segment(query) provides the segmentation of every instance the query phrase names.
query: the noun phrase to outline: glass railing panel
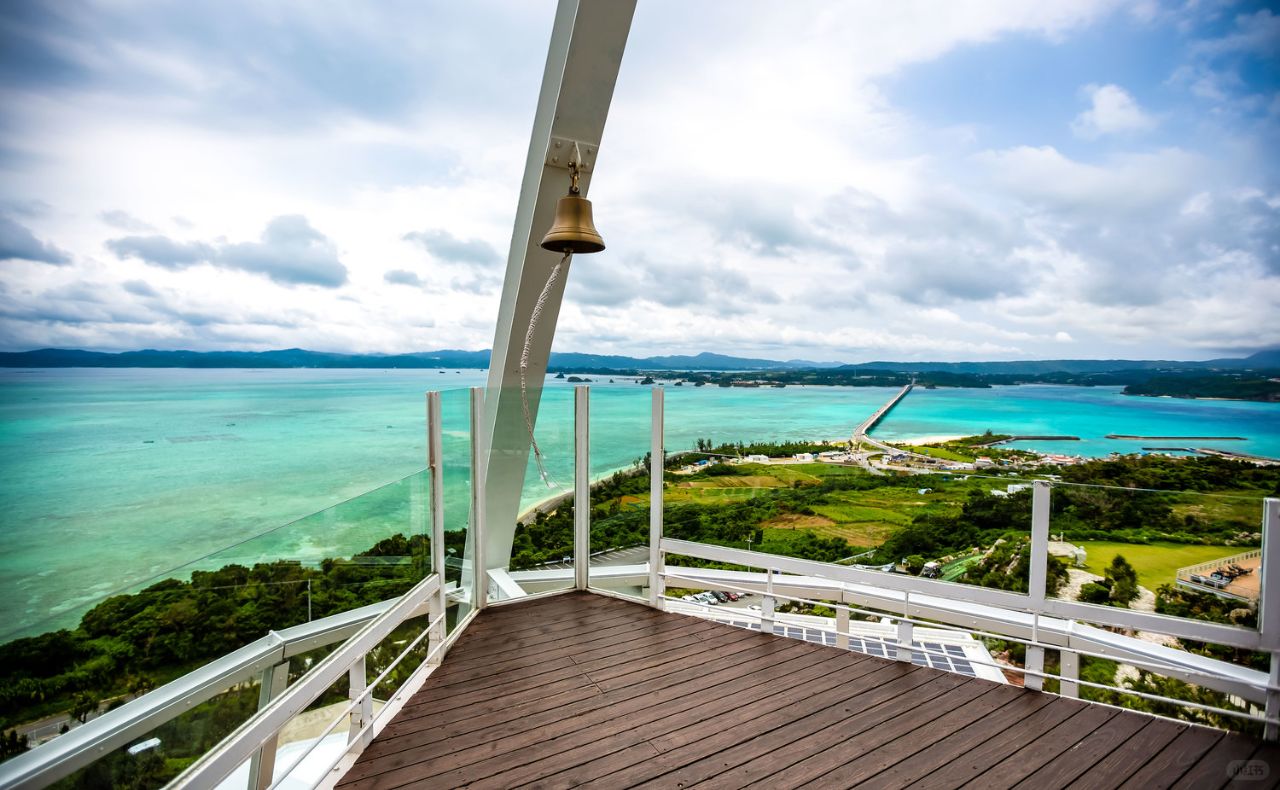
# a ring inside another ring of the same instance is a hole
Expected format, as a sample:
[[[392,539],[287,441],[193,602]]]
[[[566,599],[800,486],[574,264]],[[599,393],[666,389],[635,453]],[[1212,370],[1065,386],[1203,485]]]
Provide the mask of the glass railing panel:
[[[471,519],[471,409],[469,388],[441,391],[442,445],[441,451],[445,556],[444,580],[449,593],[449,625],[451,629],[471,610],[472,577],[470,567],[472,552],[470,527]]]
[[[599,381],[590,384],[590,477],[592,481],[589,582],[592,586],[640,599],[647,595],[646,567],[649,558],[650,482],[648,460],[651,450],[651,419],[652,397],[650,385],[639,384],[636,379],[599,377]]]
[[[1039,477],[1019,470],[998,474],[976,474],[967,471],[904,475],[881,483],[877,491],[862,496],[896,502],[894,508],[905,522],[898,525],[869,559],[889,570],[947,583],[984,587],[1020,593],[1028,592],[1030,566],[1033,487]]]
[[[1111,609],[1125,609],[1255,629],[1261,597],[1261,555],[1264,500],[1269,491],[1255,484],[1269,476],[1236,463],[1237,469],[1219,469],[1216,461],[1183,460],[1173,467],[1157,459],[1129,458],[1111,462],[1119,485],[1077,484],[1065,479],[1053,485],[1049,551],[1050,597],[1096,606],[1096,616],[1084,620],[1106,627]],[[1232,716],[1136,696],[1126,690],[1249,714],[1251,706],[1241,698],[1197,684],[1193,678],[1176,678],[1100,656],[1080,656],[1078,674],[1082,680],[1117,687],[1113,690],[1081,685],[1080,697],[1223,728],[1260,734],[1260,725]],[[1206,643],[1156,632],[1126,629],[1122,632],[1141,640],[1246,667],[1264,678],[1271,661],[1266,653]],[[1066,577],[1055,585],[1053,567],[1063,567]],[[1160,480],[1159,470],[1178,472],[1174,480]],[[1176,490],[1163,485],[1188,485],[1202,490]],[[1083,472],[1066,470],[1063,477],[1083,476]]]
[[[1060,482],[1052,487],[1050,564],[1064,567],[1067,575],[1061,585],[1050,587],[1049,595],[1061,599],[1253,627],[1260,595],[1263,491],[1249,491],[1237,480],[1226,481],[1215,491],[1187,491]]]
[[[533,402],[529,402],[532,427],[521,418],[509,442],[529,446],[514,524],[490,523],[485,525],[497,538],[494,544],[504,550],[510,544],[509,555],[490,561],[490,567],[506,567],[509,576],[491,585],[493,599],[501,600],[574,587],[575,427],[574,391],[572,387],[547,384],[539,395],[528,394],[528,399],[537,401],[535,419]],[[517,386],[507,392],[511,402],[521,404],[521,394]],[[503,491],[491,491],[490,496],[512,496]]]
[[[160,577],[125,587],[91,608],[74,628],[13,640],[0,646],[0,714],[5,724],[30,729],[25,723],[49,719],[76,727],[73,711],[87,704],[119,704],[165,684],[266,635],[400,596],[431,573],[427,473],[419,472],[165,572]],[[33,740],[50,735],[48,724]]]

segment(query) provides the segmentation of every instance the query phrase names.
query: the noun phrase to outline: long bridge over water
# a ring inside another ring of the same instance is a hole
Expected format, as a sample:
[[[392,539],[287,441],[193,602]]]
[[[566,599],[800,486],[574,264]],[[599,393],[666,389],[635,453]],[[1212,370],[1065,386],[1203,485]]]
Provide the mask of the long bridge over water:
[[[856,427],[852,437],[852,442],[856,443],[867,438],[867,434],[912,390],[915,384],[914,380],[906,385],[869,417]]]

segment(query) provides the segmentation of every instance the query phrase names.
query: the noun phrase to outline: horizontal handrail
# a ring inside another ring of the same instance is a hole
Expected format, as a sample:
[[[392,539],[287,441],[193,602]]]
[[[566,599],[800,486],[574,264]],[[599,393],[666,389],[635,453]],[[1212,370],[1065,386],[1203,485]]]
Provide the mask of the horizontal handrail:
[[[1261,549],[1255,549],[1253,550],[1211,561],[1198,564],[1179,568],[1175,575],[1179,577],[1207,570],[1213,570],[1222,567],[1227,564],[1246,559],[1250,559],[1261,556]]]
[[[245,761],[271,737],[322,694],[358,660],[367,654],[404,621],[421,613],[439,589],[440,579],[439,574],[431,574],[403,595],[304,675],[301,679],[228,736],[216,747],[204,755],[179,776],[170,786],[201,788],[214,786]]]
[[[1036,644],[1119,660],[1159,665],[1164,674],[1257,702],[1264,702],[1269,684],[1266,673],[1044,614],[967,599],[962,593],[993,591],[899,575],[858,570],[859,578],[871,574],[873,583],[853,582],[838,578],[857,569],[731,548],[663,539],[664,552],[672,548],[682,555],[766,569],[789,570],[806,575],[772,575],[773,596],[806,598],[801,592],[818,599],[865,603],[893,613],[895,618],[911,620],[912,615],[972,632],[985,630],[1000,638]],[[665,575],[714,588],[730,586],[737,580],[741,589],[762,594],[769,585],[767,573],[679,567],[666,569]],[[1157,615],[1160,625],[1170,621],[1181,623],[1182,619]],[[899,591],[887,590],[890,585],[877,582],[892,579]],[[1030,597],[1004,593],[1024,600]],[[1212,642],[1212,638],[1192,637]],[[1161,628],[1146,629],[1163,633]]]
[[[149,732],[200,704],[224,692],[231,686],[251,679],[267,668],[308,650],[345,640],[392,607],[396,601],[392,599],[351,610],[271,633],[74,729],[49,742],[0,764],[0,788],[43,787],[89,765],[138,736]]]
[[[1025,645],[1064,650],[1084,656],[1123,661],[1139,668],[1174,677],[1257,702],[1265,701],[1267,691],[1280,691],[1280,687],[1270,684],[1266,673],[1207,657],[1056,618],[1039,618],[1029,639],[1014,632],[1029,630],[1023,622],[1005,621],[1003,630],[985,630],[968,623],[947,623],[948,613],[931,607],[927,599],[914,598],[902,608],[916,612],[920,617],[890,611],[869,609],[848,604],[848,597],[859,597],[855,591],[837,582],[825,594],[841,597],[841,603],[835,605],[850,612],[892,619],[923,627],[1004,640]],[[760,595],[763,587],[749,587],[699,575],[699,569],[669,568],[664,573],[666,578],[690,585]],[[771,597],[800,603],[829,606],[831,600],[784,593],[789,577],[775,578]],[[740,613],[759,618],[759,613],[731,608],[734,617]],[[999,665],[1026,674],[1042,674],[1014,666]],[[983,621],[1000,623],[987,612],[981,612]],[[715,573],[743,573],[719,571]]]
[[[1167,703],[1258,723],[1280,723],[1279,718],[1228,709],[1086,680],[1045,671],[981,660],[966,656],[964,660],[970,664],[1011,671],[1043,680],[1050,679],[1126,694],[1149,700]],[[665,595],[662,600],[681,605],[701,608],[708,619],[719,622],[722,616],[744,616],[763,622],[765,618],[762,613],[748,610],[732,610],[734,614],[712,610],[705,605],[693,604]],[[834,629],[785,620],[786,613],[774,613],[775,620],[781,624],[838,636],[854,636],[854,634],[840,631],[838,625]],[[930,628],[957,633],[970,633],[962,629],[904,617],[895,617],[895,619]],[[908,648],[910,653],[952,659],[950,654],[933,650],[914,642]],[[883,645],[887,653],[890,646],[897,646],[896,637],[870,637],[862,634],[863,641],[874,640]],[[813,604],[825,603],[782,594],[775,591],[772,597]],[[1140,662],[1132,662],[1138,666],[1162,674],[1169,668],[1162,666],[1142,667]],[[1032,646],[1039,646],[1034,642],[993,634],[994,637],[1008,639]],[[1069,651],[1082,655],[1096,655],[1083,650],[1075,649]],[[866,612],[855,607],[846,607],[852,612]],[[668,578],[682,578],[672,574],[667,574]]]
[[[371,697],[378,686],[419,644],[431,634],[436,627],[444,623],[447,614],[442,613],[427,624],[416,638],[411,641],[365,689],[349,701],[342,711],[332,718],[329,724],[312,742],[272,783],[269,790],[273,790],[286,780],[290,775],[322,742],[340,724],[341,720],[353,712],[367,697]],[[442,643],[432,648],[424,659],[424,663],[433,660],[446,646]],[[329,768],[341,761],[356,739],[352,739],[347,750],[334,759]],[[361,729],[367,729],[372,723],[366,723]]]
[[[1177,637],[1247,649],[1264,650],[1260,632],[1248,628],[1105,606],[1053,599],[1038,600],[1027,594],[959,584],[901,574],[893,574],[735,548],[667,538],[662,538],[662,552],[757,568],[767,568],[912,594],[921,593],[960,602],[985,605],[1030,614],[1049,614],[1103,625],[1152,631]]]

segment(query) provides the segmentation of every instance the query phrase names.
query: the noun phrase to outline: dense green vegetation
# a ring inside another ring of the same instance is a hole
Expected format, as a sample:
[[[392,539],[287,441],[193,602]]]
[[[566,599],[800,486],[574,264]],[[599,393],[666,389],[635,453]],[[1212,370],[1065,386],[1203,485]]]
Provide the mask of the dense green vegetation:
[[[998,540],[989,552],[984,555],[980,561],[969,566],[962,577],[963,582],[980,586],[1026,593],[1028,589],[1031,559],[1030,537],[1021,537],[1010,540]],[[1058,557],[1050,557],[1047,567],[1046,590],[1049,595],[1055,595],[1067,580],[1066,564]]]
[[[1167,396],[1183,398],[1217,398],[1273,402],[1280,402],[1280,382],[1277,378],[1248,373],[1222,373],[1215,375],[1158,375],[1141,382],[1126,385],[1123,391],[1126,395]]]
[[[698,385],[739,386],[827,385],[881,387],[902,386],[913,381],[923,387],[989,388],[994,386],[1028,384],[1061,384],[1077,386],[1123,386],[1125,395],[1160,395],[1269,401],[1280,401],[1280,370],[1258,370],[1254,371],[1186,369],[1133,369],[1092,372],[1071,372],[1059,370],[1017,373],[926,369],[917,371],[868,367],[840,367],[836,368],[755,370],[719,372],[697,371],[647,371],[650,375],[665,380],[690,382]],[[644,372],[635,370],[591,370],[597,375],[637,375]]]

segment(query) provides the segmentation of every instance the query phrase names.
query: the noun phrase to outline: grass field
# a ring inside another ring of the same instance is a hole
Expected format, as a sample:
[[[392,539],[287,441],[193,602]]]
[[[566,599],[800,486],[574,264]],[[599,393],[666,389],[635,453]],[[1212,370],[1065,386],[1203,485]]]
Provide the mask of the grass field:
[[[1227,495],[1186,492],[1177,495],[1171,507],[1175,515],[1181,517],[1191,515],[1204,521],[1231,524],[1246,532],[1258,532],[1261,528],[1263,492],[1255,491],[1241,491],[1237,492],[1221,492]]]
[[[1233,546],[1213,546],[1164,543],[1142,544],[1132,544],[1096,541],[1077,542],[1086,549],[1088,560],[1085,570],[1100,576],[1117,554],[1121,555],[1135,568],[1141,585],[1153,591],[1162,584],[1172,584],[1178,568],[1205,562],[1243,552],[1248,548]]]
[[[821,537],[843,539],[853,547],[864,548],[871,548],[879,545],[899,527],[895,524],[877,520],[848,523],[839,523],[823,516],[805,516],[789,514],[765,523],[766,537],[771,530],[810,530]]]
[[[900,445],[903,449],[920,454],[945,460],[960,462],[971,462],[976,458],[976,454],[967,454],[955,451],[951,449],[941,447]]]
[[[813,507],[814,515],[789,514],[762,526],[772,530],[811,530],[820,536],[844,539],[851,547],[870,548],[880,545],[890,535],[921,513],[957,514],[972,488],[983,488],[982,481],[955,481],[922,495],[914,488],[889,487],[863,491],[841,491],[831,494],[829,503]],[[818,484],[824,479],[845,476],[863,476],[867,473],[861,469],[821,463],[795,465],[771,465],[745,464],[736,468],[737,474],[699,477],[670,484],[663,494],[667,503],[729,504],[748,500],[772,489]],[[635,504],[647,503],[647,496],[636,497]]]

